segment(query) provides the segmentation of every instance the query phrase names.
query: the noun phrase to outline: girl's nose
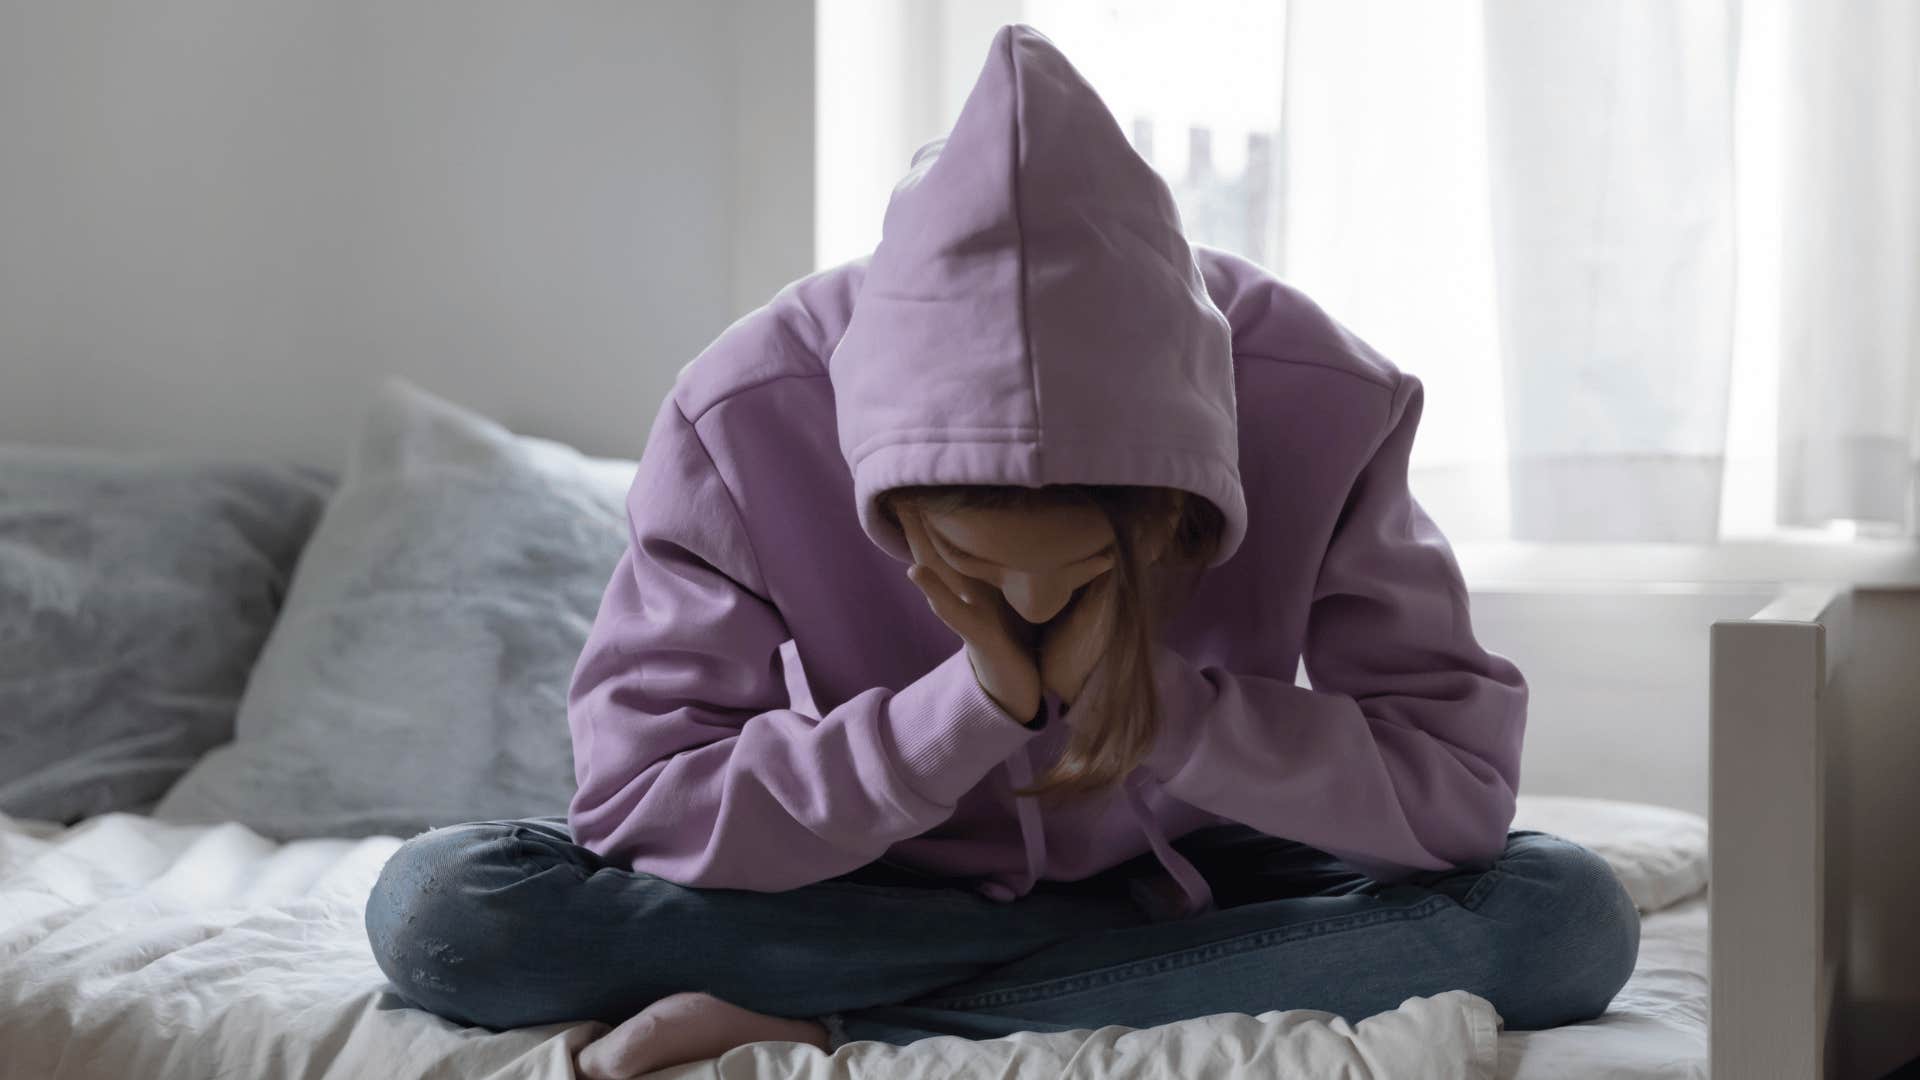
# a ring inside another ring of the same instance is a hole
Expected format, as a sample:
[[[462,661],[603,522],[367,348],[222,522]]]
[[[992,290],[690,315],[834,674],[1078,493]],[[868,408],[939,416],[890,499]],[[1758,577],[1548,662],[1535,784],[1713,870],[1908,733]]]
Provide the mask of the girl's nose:
[[[1010,606],[1029,623],[1040,624],[1051,620],[1064,605],[1068,591],[1057,586],[1035,580],[1033,575],[1015,573],[1009,576],[1002,588]]]

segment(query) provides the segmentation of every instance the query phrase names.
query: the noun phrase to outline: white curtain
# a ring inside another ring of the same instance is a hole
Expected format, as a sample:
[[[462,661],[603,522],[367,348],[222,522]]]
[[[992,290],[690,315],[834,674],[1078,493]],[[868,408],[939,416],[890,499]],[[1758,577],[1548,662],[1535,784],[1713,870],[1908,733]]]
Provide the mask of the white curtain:
[[[1908,0],[1798,1],[1790,8],[1788,78],[1793,89],[1786,121],[1786,187],[1790,216],[1785,234],[1780,429],[1780,519],[1791,525],[1849,518],[1877,531],[1913,532],[1916,366],[1920,366],[1920,5]]]
[[[949,125],[999,23],[1021,18],[1049,34],[1091,81],[1144,155],[1170,180],[1190,237],[1255,257],[1304,291],[1427,385],[1426,411],[1413,459],[1415,494],[1454,540],[1711,542],[1805,528],[1913,532],[1920,349],[1920,4],[1911,0],[1188,0],[1176,5],[1137,0],[924,0],[908,50],[940,74],[899,82],[925,122],[906,126],[823,115],[823,127],[891,140],[888,161]],[[823,16],[871,29],[888,0],[821,0]],[[867,224],[821,236],[824,250],[857,251],[877,237],[878,207]]]
[[[1497,310],[1501,331],[1514,539],[1706,541],[1717,534],[1733,311],[1733,80],[1737,38],[1731,0],[1592,2],[1588,0],[1488,0],[1484,6],[1485,84]]]
[[[1462,0],[1414,5],[1383,0],[1292,0],[1288,5],[1285,124],[1288,244],[1277,268],[1427,383],[1430,420],[1415,490],[1451,535],[1540,540],[1708,541],[1718,536],[1733,319],[1733,96],[1738,34],[1734,1]]]

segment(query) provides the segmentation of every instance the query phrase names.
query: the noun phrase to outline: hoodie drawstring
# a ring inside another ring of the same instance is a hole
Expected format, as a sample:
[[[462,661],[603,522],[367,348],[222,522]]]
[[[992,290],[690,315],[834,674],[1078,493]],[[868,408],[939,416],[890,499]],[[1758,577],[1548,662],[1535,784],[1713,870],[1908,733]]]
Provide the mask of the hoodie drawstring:
[[[1213,894],[1203,875],[1169,843],[1158,823],[1146,806],[1139,789],[1146,780],[1145,772],[1136,770],[1124,783],[1130,808],[1146,835],[1153,851],[1185,894],[1184,898],[1173,898],[1152,892],[1150,886],[1135,890],[1135,896],[1156,920],[1192,915],[1209,910],[1214,904]]]
[[[1037,804],[1037,798],[1033,796],[1015,796],[1016,807],[1021,829],[1027,864],[1027,879],[1020,892],[1031,890],[1039,879],[1047,863],[1046,839]],[[1033,781],[1033,773],[1027,751],[1025,747],[1009,761],[1010,773],[1015,788],[1025,787]],[[1047,726],[1058,722],[1059,700],[1052,692],[1044,694]]]
[[[1046,846],[1044,830],[1034,796],[1015,796],[1026,856],[1027,872],[1026,881],[1019,891],[1024,894],[1036,884],[1046,864]],[[1015,787],[1024,787],[1034,779],[1031,767],[1024,750],[1010,759],[1010,770]]]
[[[1201,872],[1169,843],[1162,828],[1146,806],[1139,787],[1146,782],[1146,774],[1138,769],[1123,782],[1130,811],[1148,839],[1150,847],[1184,895],[1178,897],[1155,891],[1151,883],[1136,882],[1132,893],[1155,921],[1195,914],[1211,909],[1215,897]],[[1027,877],[1018,891],[995,885],[986,890],[993,898],[1007,900],[1031,890],[1038,881],[1047,863],[1046,837],[1035,796],[1015,796],[1026,859]],[[1006,762],[1014,788],[1025,787],[1033,781],[1033,770],[1025,747]],[[1045,695],[1047,723],[1059,722],[1060,700],[1050,692]]]

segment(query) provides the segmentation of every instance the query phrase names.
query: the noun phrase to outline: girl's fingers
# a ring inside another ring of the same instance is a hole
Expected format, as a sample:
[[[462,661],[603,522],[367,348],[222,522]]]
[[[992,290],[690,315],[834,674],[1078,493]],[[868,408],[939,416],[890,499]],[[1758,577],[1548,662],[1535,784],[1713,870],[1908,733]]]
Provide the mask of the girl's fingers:
[[[1055,659],[1073,666],[1085,666],[1106,641],[1109,630],[1112,571],[1108,571],[1089,586],[1057,625],[1047,628],[1048,644]]]
[[[909,511],[901,515],[902,528],[916,562],[928,567],[940,576],[942,581],[961,603],[971,604],[973,600],[972,592],[961,574],[950,566],[933,548],[915,511]]]
[[[945,622],[970,644],[983,649],[1030,649],[1037,640],[1037,632],[1025,626],[993,589],[962,574],[945,561],[932,546],[917,515],[911,512],[901,515],[903,530],[918,564],[910,575],[935,604],[935,609]]]
[[[1047,627],[1041,650],[1041,675],[1043,684],[1069,702],[1078,700],[1093,669],[1100,661],[1110,631],[1112,600],[1112,570],[1091,585],[1060,621]]]
[[[908,576],[921,590],[938,616],[965,639],[972,640],[974,633],[969,607],[960,601],[932,569],[922,564],[916,564],[908,569]]]
[[[1113,571],[1108,570],[1084,587],[1084,591],[1071,611],[1067,612],[1065,628],[1073,632],[1089,632],[1106,617],[1110,596],[1110,587]]]

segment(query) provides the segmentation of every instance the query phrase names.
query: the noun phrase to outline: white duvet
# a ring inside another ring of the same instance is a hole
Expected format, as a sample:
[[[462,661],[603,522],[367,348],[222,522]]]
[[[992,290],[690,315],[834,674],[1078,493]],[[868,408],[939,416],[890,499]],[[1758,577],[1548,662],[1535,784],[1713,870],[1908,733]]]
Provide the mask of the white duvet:
[[[105,815],[65,828],[0,816],[0,1077],[84,1080],[316,1077],[571,1078],[573,1053],[606,1029],[599,1023],[556,1024],[497,1033],[461,1027],[409,1006],[390,991],[367,946],[362,917],[366,894],[400,837],[273,843],[238,825],[170,825],[128,813]],[[1605,1017],[1544,1033],[1504,1033],[1489,1002],[1461,990],[1420,998],[1354,1024],[1315,1009],[1216,1015],[1139,1031],[1117,1027],[986,1040],[928,1039],[907,1049],[863,1041],[829,1055],[800,1044],[759,1042],[710,1061],[654,1073],[656,1080],[720,1077],[1177,1076],[1513,1078],[1556,1076],[1622,1078],[1704,1076],[1704,897],[1696,896],[1646,917],[1640,969]],[[1645,907],[1662,904],[1704,865],[1704,833],[1687,839],[1688,818],[1612,804],[1533,799],[1535,810],[1560,814],[1550,829],[1601,849]],[[1607,851],[1598,840],[1630,835],[1636,826],[1644,835],[1638,845]]]

